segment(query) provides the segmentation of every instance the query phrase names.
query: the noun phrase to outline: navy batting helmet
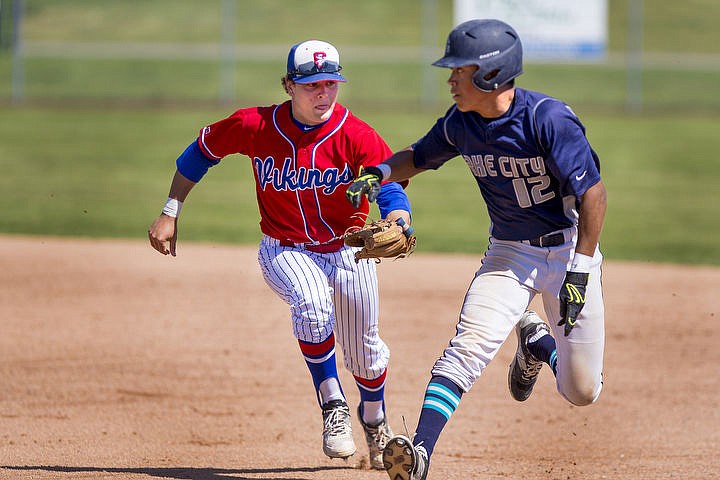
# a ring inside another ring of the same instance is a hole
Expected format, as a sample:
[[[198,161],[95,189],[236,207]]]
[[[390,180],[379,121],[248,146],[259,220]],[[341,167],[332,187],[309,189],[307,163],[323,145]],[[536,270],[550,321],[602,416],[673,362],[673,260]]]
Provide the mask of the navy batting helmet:
[[[477,19],[462,23],[453,29],[448,36],[444,56],[432,64],[440,67],[453,68],[471,65],[477,65],[478,69],[473,77],[473,84],[482,91],[490,92],[520,75],[523,71],[522,66],[522,44],[516,31],[509,25],[501,21],[492,19]]]

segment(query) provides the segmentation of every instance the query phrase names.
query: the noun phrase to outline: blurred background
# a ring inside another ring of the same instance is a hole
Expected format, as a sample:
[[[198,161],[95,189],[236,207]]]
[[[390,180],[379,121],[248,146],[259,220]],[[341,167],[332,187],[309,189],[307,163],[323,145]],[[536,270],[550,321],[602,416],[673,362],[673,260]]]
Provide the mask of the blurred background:
[[[495,2],[439,0],[290,1],[268,0],[123,0],[0,0],[0,209],[0,234],[146,238],[147,228],[164,204],[176,158],[195,138],[200,128],[245,106],[278,104],[286,99],[280,83],[290,45],[312,37],[337,45],[348,84],[343,85],[339,101],[377,129],[393,149],[402,148],[421,137],[451,104],[446,79],[449,71],[429,66],[442,55],[446,34],[459,22],[460,6],[480,9]],[[528,58],[517,86],[546,93],[568,102],[586,126],[588,137],[601,158],[603,176],[610,196],[602,247],[607,259],[720,265],[718,213],[720,198],[720,162],[715,158],[720,145],[720,37],[715,27],[720,15],[720,3],[713,0],[690,0],[682,3],[653,0],[602,0],[600,15],[604,38],[601,50],[571,58]],[[487,245],[488,220],[483,201],[463,161],[456,158],[437,172],[417,176],[408,188],[419,238],[418,252],[482,253]],[[181,241],[256,243],[260,236],[251,169],[246,157],[230,156],[204,178],[183,208],[180,232]],[[558,5],[556,0],[507,1],[504,8],[547,14]]]

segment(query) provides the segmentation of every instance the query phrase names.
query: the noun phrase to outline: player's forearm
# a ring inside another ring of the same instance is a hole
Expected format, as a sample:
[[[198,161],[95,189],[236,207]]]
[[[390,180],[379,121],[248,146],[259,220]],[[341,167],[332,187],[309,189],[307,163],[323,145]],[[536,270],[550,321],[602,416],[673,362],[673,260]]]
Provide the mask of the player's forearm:
[[[602,182],[599,182],[588,189],[582,197],[579,212],[578,235],[578,240],[576,248],[576,252],[592,257],[598,244],[605,216],[607,197],[606,190]]]
[[[197,183],[190,180],[184,176],[178,171],[176,171],[171,184],[170,190],[168,196],[175,199],[183,203],[187,197],[189,193],[196,184]]]
[[[391,170],[389,177],[386,177],[385,180],[392,181],[401,181],[406,180],[423,171],[423,169],[419,169],[414,166],[414,151],[410,147],[397,152],[387,159],[383,163],[389,166]]]

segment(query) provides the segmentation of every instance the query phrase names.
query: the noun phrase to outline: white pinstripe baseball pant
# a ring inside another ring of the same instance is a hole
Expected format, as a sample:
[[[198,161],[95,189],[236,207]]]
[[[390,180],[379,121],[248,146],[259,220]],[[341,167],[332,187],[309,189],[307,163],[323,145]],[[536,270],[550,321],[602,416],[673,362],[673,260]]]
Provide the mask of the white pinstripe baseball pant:
[[[363,260],[356,264],[353,256],[357,248],[345,247],[336,252],[326,253],[316,253],[302,248],[280,245],[280,241],[264,235],[259,247],[258,260],[265,282],[290,308],[294,337],[305,342],[319,343],[328,338],[334,329],[337,342],[342,348],[345,367],[354,375],[368,379],[375,379],[385,371],[389,360],[389,349],[379,336],[378,321],[379,308],[377,276],[375,262]]]

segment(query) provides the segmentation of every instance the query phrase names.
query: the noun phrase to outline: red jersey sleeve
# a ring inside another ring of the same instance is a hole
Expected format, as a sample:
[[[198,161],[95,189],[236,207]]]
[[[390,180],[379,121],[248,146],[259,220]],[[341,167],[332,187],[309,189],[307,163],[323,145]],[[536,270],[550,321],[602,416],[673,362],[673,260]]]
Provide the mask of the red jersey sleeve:
[[[374,166],[380,163],[389,157],[392,153],[391,149],[374,129],[360,120],[357,120],[359,124],[356,133],[353,137],[354,163],[354,173],[357,175],[361,166]]]
[[[261,119],[256,107],[237,111],[225,119],[220,120],[201,129],[198,139],[198,145],[205,155],[215,160],[219,160],[228,155],[238,153],[244,153],[244,146],[251,145],[253,141],[253,136]]]

